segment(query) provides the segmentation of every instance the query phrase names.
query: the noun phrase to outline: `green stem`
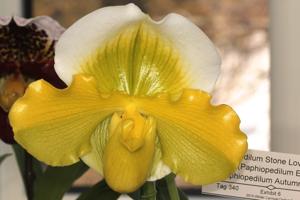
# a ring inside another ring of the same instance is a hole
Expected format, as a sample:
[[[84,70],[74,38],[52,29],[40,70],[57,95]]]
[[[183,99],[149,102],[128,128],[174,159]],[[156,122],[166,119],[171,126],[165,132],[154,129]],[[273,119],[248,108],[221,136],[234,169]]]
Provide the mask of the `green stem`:
[[[141,200],[156,200],[156,195],[157,191],[156,190],[156,186],[155,182],[146,182],[143,186],[141,190]]]
[[[24,172],[25,170],[24,176],[26,191],[28,200],[33,200],[33,192],[34,188],[35,174],[33,168],[33,158],[29,153],[25,152],[25,159],[24,157],[25,163],[25,167]]]
[[[38,178],[43,172],[42,173],[42,168],[40,162],[36,160],[29,154],[19,145],[17,144],[12,145],[16,158],[19,169],[21,173],[23,181],[28,197],[28,199],[33,199],[33,195],[34,191],[33,192],[35,178]]]
[[[176,175],[169,175],[165,177],[166,183],[167,183],[167,187],[169,192],[170,198],[170,200],[180,200],[177,188],[175,181],[175,179]]]

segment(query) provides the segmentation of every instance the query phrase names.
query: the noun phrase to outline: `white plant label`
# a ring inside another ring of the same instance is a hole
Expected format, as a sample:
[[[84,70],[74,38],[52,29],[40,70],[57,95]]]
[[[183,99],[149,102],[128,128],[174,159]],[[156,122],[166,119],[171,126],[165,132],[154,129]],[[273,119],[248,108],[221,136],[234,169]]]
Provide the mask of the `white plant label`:
[[[230,176],[227,180],[206,186],[202,187],[202,192],[205,194],[217,195],[235,197],[240,197],[248,199],[278,200],[300,200],[300,155],[287,154],[271,152],[261,151],[249,150],[240,165],[237,171]]]

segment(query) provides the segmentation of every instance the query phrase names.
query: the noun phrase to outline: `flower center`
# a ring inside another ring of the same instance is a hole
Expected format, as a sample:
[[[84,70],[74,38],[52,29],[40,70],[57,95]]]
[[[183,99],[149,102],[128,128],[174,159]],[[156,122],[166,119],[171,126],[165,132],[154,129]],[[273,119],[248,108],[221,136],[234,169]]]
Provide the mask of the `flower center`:
[[[18,74],[14,74],[5,78],[4,81],[1,85],[0,90],[0,105],[4,111],[5,110],[7,112],[9,111],[11,107],[17,99],[21,97],[24,93],[27,86],[26,82],[24,81],[23,76]]]
[[[119,134],[119,139],[122,144],[131,152],[135,152],[143,146],[145,142],[145,135],[147,132],[147,127],[145,127],[145,123],[147,119],[139,113],[136,109],[135,105],[130,105],[125,108],[125,111],[121,114],[119,114],[115,113],[112,118],[111,121],[110,130],[110,134]]]

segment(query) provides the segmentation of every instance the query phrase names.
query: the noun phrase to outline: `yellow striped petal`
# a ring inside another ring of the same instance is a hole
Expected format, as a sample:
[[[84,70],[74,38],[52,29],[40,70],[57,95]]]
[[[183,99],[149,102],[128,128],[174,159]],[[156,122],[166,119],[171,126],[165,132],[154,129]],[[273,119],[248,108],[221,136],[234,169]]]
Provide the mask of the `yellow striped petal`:
[[[14,104],[10,112],[9,116],[15,135],[16,141],[32,154],[40,160],[48,164],[56,166],[70,165],[78,161],[80,157],[91,151],[90,138],[92,134],[103,119],[122,107],[124,102],[121,95],[112,95],[108,97],[101,96],[98,90],[94,79],[80,75],[75,76],[72,84],[69,88],[62,90],[57,89],[53,87],[48,83],[42,80],[36,81],[29,86],[24,96]]]
[[[181,176],[187,181],[196,184],[206,184],[226,179],[237,167],[247,148],[246,136],[240,131],[239,126],[240,121],[238,117],[232,109],[228,105],[212,106],[210,103],[211,98],[207,93],[196,90],[185,90],[180,98],[175,101],[171,101],[167,95],[162,95],[156,98],[149,99],[145,98],[139,100],[138,106],[143,112],[155,117],[157,124],[158,136],[160,140],[162,153],[162,160],[170,167],[172,171]]]
[[[55,65],[55,69],[60,78],[69,85],[72,79],[72,75],[86,71],[97,74],[97,78],[105,83],[100,86],[102,91],[121,90],[131,94],[140,95],[152,95],[158,92],[176,92],[184,87],[189,88],[195,88],[210,92],[214,85],[220,70],[220,57],[213,44],[201,30],[194,24],[184,17],[177,14],[170,14],[160,21],[155,21],[141,11],[138,7],[133,4],[129,4],[124,6],[115,6],[102,8],[91,13],[79,20],[64,32],[56,46]]]
[[[113,91],[123,91],[131,95],[142,95],[151,96],[158,93],[163,92],[177,93],[189,84],[184,69],[185,64],[179,54],[169,41],[160,36],[158,32],[150,25],[144,22],[140,22],[125,29],[119,34],[109,41],[107,43],[81,62],[81,67],[82,73],[93,75],[99,84],[99,91],[107,93]]]

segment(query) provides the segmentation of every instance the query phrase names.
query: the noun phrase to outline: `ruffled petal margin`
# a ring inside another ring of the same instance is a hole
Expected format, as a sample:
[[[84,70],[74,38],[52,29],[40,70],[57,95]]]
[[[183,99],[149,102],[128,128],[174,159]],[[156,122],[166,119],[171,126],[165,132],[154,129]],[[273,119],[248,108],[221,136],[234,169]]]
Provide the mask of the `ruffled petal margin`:
[[[212,106],[210,103],[211,97],[207,93],[197,90],[185,90],[179,99],[175,101],[170,99],[167,95],[160,95],[159,97],[150,99],[145,98],[139,100],[139,107],[143,112],[154,117],[157,121],[158,136],[161,144],[162,155],[162,159],[171,169],[175,173],[182,177],[188,182],[199,185],[207,184],[226,179],[229,175],[235,171],[247,149],[247,139],[245,134],[241,132],[239,128],[240,120],[234,111],[228,105]]]
[[[91,151],[90,138],[92,134],[103,119],[122,107],[122,98],[120,95],[102,96],[98,92],[96,84],[93,78],[80,75],[74,77],[72,85],[66,89],[58,90],[43,80],[36,81],[29,85],[24,96],[15,102],[9,114],[9,118],[15,134],[15,140],[33,155],[40,160],[52,166],[59,166],[70,165],[78,161],[80,157]]]

